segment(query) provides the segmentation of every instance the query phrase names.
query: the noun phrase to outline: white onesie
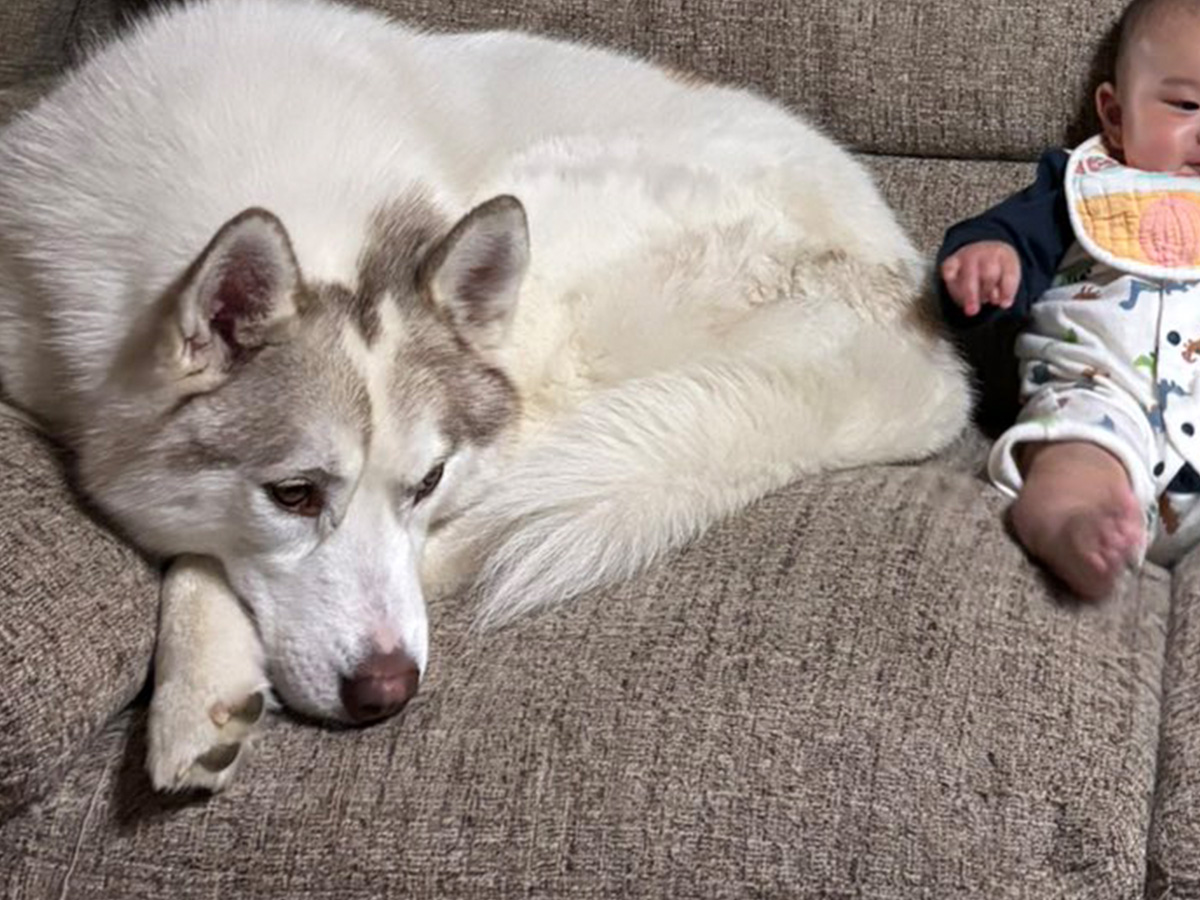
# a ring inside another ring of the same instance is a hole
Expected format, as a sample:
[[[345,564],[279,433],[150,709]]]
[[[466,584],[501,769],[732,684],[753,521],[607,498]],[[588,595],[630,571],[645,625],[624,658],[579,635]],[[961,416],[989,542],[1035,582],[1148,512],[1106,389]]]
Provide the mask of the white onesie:
[[[1051,287],[1032,306],[1030,324],[1017,340],[1017,354],[1021,360],[1023,408],[1015,425],[1003,434],[993,448],[988,463],[990,479],[1004,492],[1015,497],[1023,481],[1013,452],[1019,443],[1076,440],[1092,442],[1113,453],[1124,465],[1146,516],[1149,559],[1162,564],[1171,563],[1200,540],[1200,482],[1183,492],[1166,489],[1177,476],[1190,481],[1200,470],[1200,178],[1129,169],[1110,157],[1099,138],[1093,138],[1073,150],[1066,169],[1067,202],[1076,239],[1060,266]]]

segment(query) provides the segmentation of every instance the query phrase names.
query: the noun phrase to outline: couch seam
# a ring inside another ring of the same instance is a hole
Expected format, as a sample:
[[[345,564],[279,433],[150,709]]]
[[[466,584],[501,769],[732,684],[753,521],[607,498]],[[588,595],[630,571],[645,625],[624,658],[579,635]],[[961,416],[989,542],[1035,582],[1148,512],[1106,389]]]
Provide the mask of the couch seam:
[[[1029,156],[1015,156],[993,157],[946,155],[924,153],[913,153],[891,152],[857,147],[852,144],[843,144],[854,156],[861,157],[887,159],[897,159],[970,163],[1003,163],[1008,164],[1031,165],[1037,163],[1037,158]]]
[[[93,816],[101,790],[105,784],[106,780],[103,773],[98,779],[91,797],[77,836],[70,861],[61,883],[58,900],[66,900],[70,887],[70,879],[74,872],[81,854],[82,844],[88,833],[88,828]]]
[[[1175,628],[1179,579],[1175,572],[1171,570],[1171,584],[1170,599],[1165,627],[1162,669],[1159,681],[1159,713],[1154,762],[1151,774],[1151,789],[1149,793],[1145,833],[1143,843],[1143,882],[1142,895],[1145,900],[1153,900],[1150,893],[1150,852],[1159,805],[1159,801],[1167,722],[1167,699],[1168,685],[1176,642],[1172,638]]]

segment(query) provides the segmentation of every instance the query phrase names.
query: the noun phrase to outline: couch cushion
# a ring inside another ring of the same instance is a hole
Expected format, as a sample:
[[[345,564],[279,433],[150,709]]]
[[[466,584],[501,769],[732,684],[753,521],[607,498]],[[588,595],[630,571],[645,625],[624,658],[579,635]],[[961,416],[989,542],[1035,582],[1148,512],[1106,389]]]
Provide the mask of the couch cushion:
[[[0,830],[0,895],[56,896],[69,886],[72,898],[363,898],[868,896],[874,898],[1135,897],[1142,886],[1148,797],[1154,772],[1168,582],[1154,567],[1119,601],[1083,607],[1061,600],[1004,533],[999,496],[969,476],[933,464],[843,473],[798,483],[716,529],[685,553],[633,582],[491,635],[471,635],[468,611],[455,601],[433,610],[433,668],[418,700],[399,718],[367,730],[332,732],[284,721],[268,730],[240,781],[219,799],[191,804],[151,797],[142,771],[143,727],[137,715],[116,722],[67,776],[59,793]]]
[[[1192,551],[1175,569],[1166,669],[1163,682],[1163,724],[1148,857],[1147,900],[1168,900],[1200,896],[1200,701],[1200,549]]]
[[[136,694],[147,675],[156,627],[157,579],[153,571],[132,552],[77,509],[65,487],[59,466],[46,443],[0,408],[0,686],[0,819],[57,784],[90,737]]]

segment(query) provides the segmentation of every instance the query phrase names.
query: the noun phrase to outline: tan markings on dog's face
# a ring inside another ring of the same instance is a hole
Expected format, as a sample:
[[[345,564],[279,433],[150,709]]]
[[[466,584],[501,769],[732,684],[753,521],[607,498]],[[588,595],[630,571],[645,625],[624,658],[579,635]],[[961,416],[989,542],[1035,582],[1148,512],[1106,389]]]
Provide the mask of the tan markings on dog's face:
[[[217,391],[194,399],[178,411],[179,422],[190,436],[187,445],[193,463],[205,458],[212,465],[221,461],[266,471],[286,460],[299,447],[313,444],[313,431],[325,435],[329,446],[314,451],[317,457],[326,457],[333,468],[338,457],[345,455],[335,444],[341,442],[365,447],[371,441],[371,409],[366,383],[335,338],[341,331],[339,314],[323,304],[323,290],[315,290],[291,341],[262,350]]]
[[[512,383],[501,370],[489,364],[451,331],[431,309],[422,314],[414,315],[410,321],[409,338],[402,352],[402,364],[395,367],[391,384],[391,395],[396,403],[403,403],[406,397],[429,393],[433,385],[437,385],[438,413],[448,439],[454,444],[470,443],[479,446],[490,444],[507,427],[515,421],[520,409],[519,398]]]
[[[517,418],[520,406],[516,390],[502,371],[457,333],[449,318],[424,294],[422,267],[453,224],[418,190],[387,206],[376,215],[361,260],[357,285],[298,283],[293,296],[296,314],[285,338],[263,345],[239,361],[216,389],[182,398],[158,417],[131,424],[131,428],[106,434],[106,445],[89,455],[88,481],[97,484],[128,480],[154,455],[183,484],[201,470],[261,473],[289,468],[301,447],[310,461],[299,465],[335,470],[347,477],[372,454],[383,478],[408,482],[420,477],[431,453],[447,454],[464,445],[488,446]],[[130,376],[151,382],[145,356],[129,363]],[[152,548],[157,542],[140,536]]]
[[[439,213],[424,191],[418,188],[378,210],[372,220],[367,244],[359,261],[359,283],[353,303],[364,339],[369,347],[378,339],[380,330],[379,305],[387,296],[405,308],[412,300],[421,263],[435,243],[451,226],[446,217]]]
[[[372,418],[378,428],[385,419],[398,429],[421,415],[431,415],[454,447],[466,441],[480,446],[491,442],[516,416],[519,406],[515,389],[507,377],[462,340],[424,292],[423,271],[439,240],[451,229],[451,220],[436,209],[424,192],[417,191],[381,209],[374,217],[369,241],[360,262],[359,287],[350,306],[354,311],[361,342],[345,335],[343,343],[366,381],[374,409]]]
[[[412,293],[409,288],[427,251],[448,228],[449,224],[428,199],[425,191],[415,187],[410,193],[377,211],[368,228],[367,242],[358,260],[358,281],[355,287],[329,283],[318,284],[313,291],[317,298],[316,306],[326,312],[341,314],[354,325],[366,348],[371,349],[381,335],[380,305],[390,296],[393,301],[406,301]]]
[[[349,288],[339,284],[325,284],[319,288],[327,309],[341,310],[356,328],[358,333],[364,342],[369,345],[377,339],[380,327],[377,304],[380,298],[361,290],[353,291]]]
[[[230,470],[242,465],[259,468],[277,464],[303,443],[298,429],[320,423],[320,429],[363,444],[370,440],[370,408],[365,385],[335,341],[340,319],[326,289],[299,285],[294,298],[297,314],[286,339],[256,348],[233,366],[224,382],[213,390],[176,397],[156,416],[130,418],[127,428],[105,432],[103,445],[89,443],[83,479],[93,485],[108,484],[141,467],[147,458],[158,457],[167,471],[178,471],[181,481],[204,469]],[[138,324],[109,376],[137,385],[148,395],[163,390],[160,365],[146,349],[161,326],[148,316],[146,325]],[[159,317],[167,301],[153,311]]]
[[[423,293],[421,271],[433,248],[451,231],[452,222],[418,193],[378,213],[354,285],[297,283],[293,297],[295,314],[285,333],[238,359],[213,389],[175,398],[169,380],[154,388],[154,361],[144,354],[135,377],[165,398],[159,415],[131,419],[128,428],[106,431],[103,444],[89,444],[84,482],[113,501],[111,511],[119,522],[143,523],[121,504],[147,470],[172,488],[157,507],[158,515],[135,538],[148,548],[162,552],[207,552],[215,555],[223,534],[197,535],[189,511],[204,497],[221,508],[243,503],[279,480],[311,473],[330,482],[330,497],[339,490],[347,502],[362,477],[387,490],[413,488],[439,462],[461,457],[456,476],[470,480],[473,463],[460,451],[490,446],[517,417],[521,405],[513,384],[487,356],[456,331],[457,325]],[[227,535],[245,529],[247,552],[269,552],[271,528],[249,513],[238,520],[232,510],[222,518]]]

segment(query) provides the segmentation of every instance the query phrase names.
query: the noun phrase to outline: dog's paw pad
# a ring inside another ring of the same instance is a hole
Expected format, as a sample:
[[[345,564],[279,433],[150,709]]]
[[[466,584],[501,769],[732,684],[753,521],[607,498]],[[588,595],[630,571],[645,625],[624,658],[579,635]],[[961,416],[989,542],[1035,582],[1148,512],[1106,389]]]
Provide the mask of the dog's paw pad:
[[[267,709],[265,690],[254,691],[238,701],[218,701],[208,704],[191,702],[186,688],[169,684],[159,686],[151,704],[147,767],[154,787],[162,791],[205,790],[215,792],[226,787],[247,755],[246,748]]]
[[[241,703],[232,705],[219,701],[211,706],[209,712],[210,717],[218,729],[239,732],[253,728],[261,719],[266,709],[265,693],[257,690]]]
[[[195,764],[214,774],[223,772],[236,762],[240,754],[242,744],[224,744],[213,748],[200,755],[197,759]]]

